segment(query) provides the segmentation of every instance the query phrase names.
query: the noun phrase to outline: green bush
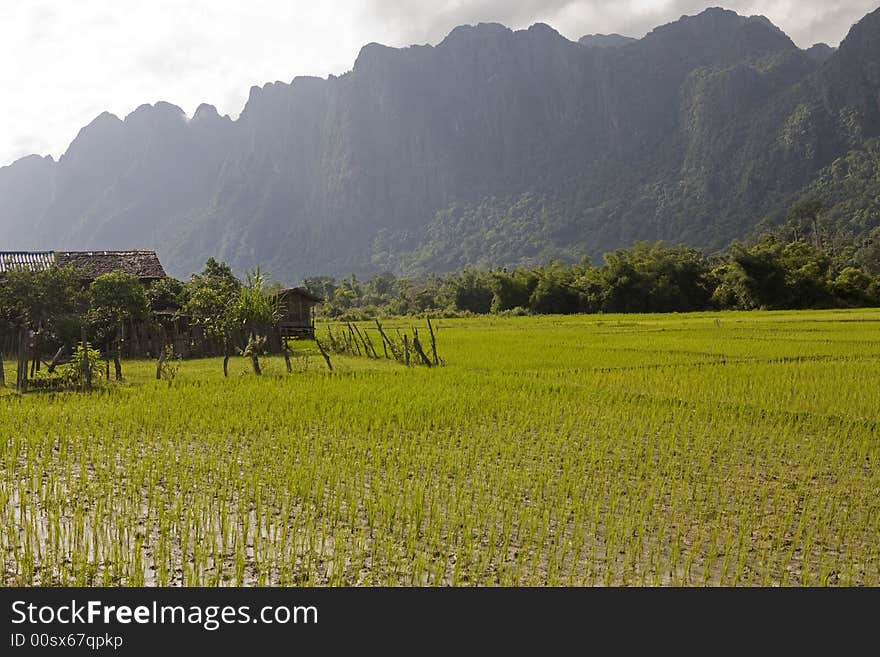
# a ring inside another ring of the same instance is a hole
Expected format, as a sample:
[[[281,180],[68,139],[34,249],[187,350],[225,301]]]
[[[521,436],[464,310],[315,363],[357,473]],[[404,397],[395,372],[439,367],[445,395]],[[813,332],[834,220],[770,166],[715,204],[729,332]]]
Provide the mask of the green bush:
[[[65,387],[76,388],[80,388],[84,387],[86,383],[85,370],[84,364],[86,353],[88,353],[89,369],[91,372],[91,379],[93,384],[99,380],[102,376],[101,356],[100,351],[92,347],[91,343],[86,343],[86,349],[83,348],[83,343],[79,342],[73,352],[71,361],[58,370]]]

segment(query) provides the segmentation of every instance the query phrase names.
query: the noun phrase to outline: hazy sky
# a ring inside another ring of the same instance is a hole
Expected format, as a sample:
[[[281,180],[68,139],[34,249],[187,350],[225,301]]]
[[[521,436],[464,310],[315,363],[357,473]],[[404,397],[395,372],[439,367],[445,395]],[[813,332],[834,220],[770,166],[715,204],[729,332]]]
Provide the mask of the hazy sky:
[[[524,28],[536,22],[546,22],[570,39],[586,34],[615,32],[640,37],[654,27],[703,10],[712,1],[670,0],[352,0],[341,1],[215,0],[0,0],[0,167],[28,153],[60,155],[81,128],[105,109],[123,117],[142,103],[166,100],[180,106],[190,115],[204,101],[235,117],[241,111],[251,86],[277,80],[290,81],[294,76],[340,74],[350,69],[361,46],[374,41],[393,46],[439,42],[457,24],[497,21],[514,28]],[[743,14],[764,14],[804,48],[820,40],[836,46],[852,24],[877,6],[878,0],[731,0],[722,5]]]

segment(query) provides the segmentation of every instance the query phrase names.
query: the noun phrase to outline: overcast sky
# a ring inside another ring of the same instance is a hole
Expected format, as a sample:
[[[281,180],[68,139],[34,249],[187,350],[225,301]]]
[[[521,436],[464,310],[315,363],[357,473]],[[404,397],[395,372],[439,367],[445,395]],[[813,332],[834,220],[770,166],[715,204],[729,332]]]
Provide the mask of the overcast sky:
[[[123,117],[142,103],[168,100],[191,114],[201,102],[213,103],[222,114],[239,115],[252,85],[279,80],[289,82],[294,76],[340,74],[350,69],[361,46],[373,41],[393,46],[439,42],[457,24],[497,21],[514,28],[522,28],[545,21],[571,40],[586,34],[616,32],[640,38],[654,27],[700,11],[713,3],[709,0],[367,0],[324,1],[232,0],[0,0],[0,166],[29,153],[61,155],[80,128],[106,109]],[[836,46],[854,22],[876,7],[879,0],[730,0],[723,5],[742,14],[764,14],[804,48],[820,40]]]

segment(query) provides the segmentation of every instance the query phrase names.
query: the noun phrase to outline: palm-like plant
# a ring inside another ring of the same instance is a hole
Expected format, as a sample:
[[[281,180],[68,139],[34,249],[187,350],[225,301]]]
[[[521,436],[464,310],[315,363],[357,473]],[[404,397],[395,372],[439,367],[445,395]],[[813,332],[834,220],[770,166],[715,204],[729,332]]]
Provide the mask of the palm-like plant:
[[[268,335],[280,320],[281,312],[277,285],[270,284],[268,278],[257,269],[247,273],[246,282],[240,289],[227,308],[227,325],[234,330],[240,330],[248,339],[242,354],[250,358],[255,374],[261,374],[259,356],[265,353]]]

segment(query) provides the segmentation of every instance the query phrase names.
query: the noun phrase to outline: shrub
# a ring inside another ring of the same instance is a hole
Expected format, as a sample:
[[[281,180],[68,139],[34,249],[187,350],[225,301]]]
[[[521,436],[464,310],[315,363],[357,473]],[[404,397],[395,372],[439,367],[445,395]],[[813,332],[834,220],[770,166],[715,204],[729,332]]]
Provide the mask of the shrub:
[[[66,387],[77,388],[81,388],[85,386],[86,382],[84,362],[87,353],[92,382],[97,381],[102,375],[102,369],[100,361],[101,355],[98,349],[93,348],[90,343],[86,343],[86,349],[83,348],[83,343],[79,342],[73,352],[71,361],[59,370],[63,382]]]

